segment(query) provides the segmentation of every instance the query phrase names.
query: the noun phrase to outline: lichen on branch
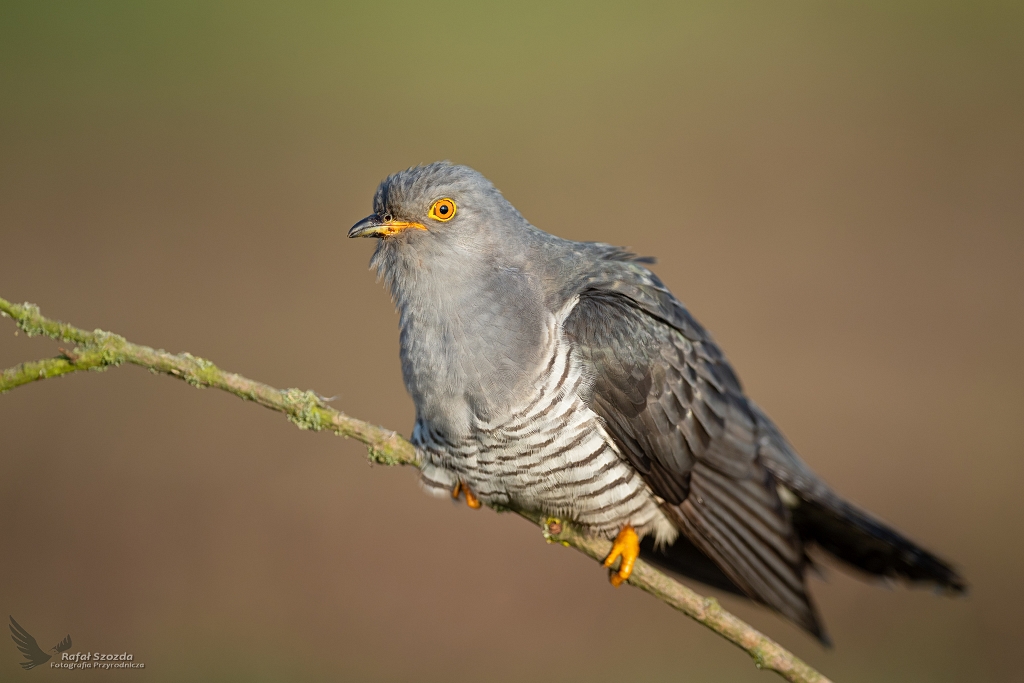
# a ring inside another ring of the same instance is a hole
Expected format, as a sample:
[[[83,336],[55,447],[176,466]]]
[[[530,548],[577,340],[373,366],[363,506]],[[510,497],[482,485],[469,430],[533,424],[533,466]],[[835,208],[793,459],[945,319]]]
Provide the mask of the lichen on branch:
[[[130,342],[121,336],[100,330],[89,331],[43,317],[38,306],[31,304],[13,304],[0,297],[0,316],[12,318],[19,328],[29,336],[41,335],[76,345],[71,350],[61,348],[57,357],[26,362],[0,372],[0,394],[28,383],[81,371],[101,371],[127,362],[184,380],[192,386],[218,388],[282,413],[301,430],[328,431],[358,440],[367,446],[369,459],[378,465],[419,465],[414,446],[393,431],[358,420],[326,405],[323,399],[313,391],[294,389],[281,390],[220,369],[211,361],[185,353],[175,354]],[[774,671],[793,683],[829,683],[828,679],[774,641],[725,610],[712,598],[704,598],[643,561],[637,561],[628,583],[650,594],[722,636],[748,653],[758,668]],[[513,509],[520,515],[541,527],[547,540],[572,547],[598,561],[606,558],[611,546],[610,541],[588,536],[566,521],[549,518],[536,511]]]

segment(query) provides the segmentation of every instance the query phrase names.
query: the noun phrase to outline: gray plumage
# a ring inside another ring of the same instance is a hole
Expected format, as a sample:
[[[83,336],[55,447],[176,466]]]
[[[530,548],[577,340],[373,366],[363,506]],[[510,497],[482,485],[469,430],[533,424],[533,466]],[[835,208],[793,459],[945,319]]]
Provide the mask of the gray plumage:
[[[535,228],[480,174],[464,166],[436,163],[393,174],[381,183],[374,199],[374,214],[352,228],[350,236],[381,235],[379,226],[398,221],[418,226],[381,237],[371,263],[392,294],[400,315],[402,373],[417,410],[412,440],[423,457],[422,482],[428,491],[446,496],[460,480],[486,503],[515,506],[572,519],[591,533],[611,538],[627,522],[645,537],[645,557],[665,567],[765,603],[825,641],[827,637],[806,589],[807,547],[813,543],[868,573],[933,583],[959,593],[966,584],[949,565],[841,499],[805,465],[766,415],[745,396],[737,377],[712,338],[646,266],[647,261],[607,244],[566,241]],[[443,220],[429,217],[432,205],[443,197],[453,200],[454,216]]]

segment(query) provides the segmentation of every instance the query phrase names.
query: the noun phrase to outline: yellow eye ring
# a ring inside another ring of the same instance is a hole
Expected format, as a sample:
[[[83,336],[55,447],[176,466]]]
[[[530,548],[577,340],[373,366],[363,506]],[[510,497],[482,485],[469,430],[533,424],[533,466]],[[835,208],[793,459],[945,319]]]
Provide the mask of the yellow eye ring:
[[[443,222],[453,219],[456,212],[456,205],[452,199],[448,198],[443,198],[434,202],[429,211],[428,216],[432,219]]]

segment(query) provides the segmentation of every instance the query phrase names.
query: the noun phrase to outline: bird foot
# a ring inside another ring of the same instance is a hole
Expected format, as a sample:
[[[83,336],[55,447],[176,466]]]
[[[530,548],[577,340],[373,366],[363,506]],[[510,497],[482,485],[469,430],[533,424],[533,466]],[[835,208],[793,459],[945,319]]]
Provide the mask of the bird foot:
[[[452,491],[452,498],[458,501],[460,494],[464,493],[467,506],[472,509],[478,509],[482,506],[479,500],[463,482],[458,481]]]
[[[632,527],[627,524],[620,531],[614,541],[612,549],[602,565],[611,568],[617,558],[621,558],[618,571],[612,570],[610,574],[610,582],[617,587],[629,578],[640,552],[638,535]]]

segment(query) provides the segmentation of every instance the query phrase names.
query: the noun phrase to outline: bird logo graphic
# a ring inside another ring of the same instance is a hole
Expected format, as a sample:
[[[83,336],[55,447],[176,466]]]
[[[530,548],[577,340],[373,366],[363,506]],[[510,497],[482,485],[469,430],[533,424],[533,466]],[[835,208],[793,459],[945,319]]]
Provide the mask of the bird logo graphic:
[[[36,639],[23,628],[11,615],[9,627],[12,633],[12,637],[19,651],[23,654],[27,661],[19,663],[25,670],[29,670],[50,660],[54,656],[43,651],[37,643]],[[72,645],[71,635],[67,636],[50,650],[54,655],[68,650]]]

